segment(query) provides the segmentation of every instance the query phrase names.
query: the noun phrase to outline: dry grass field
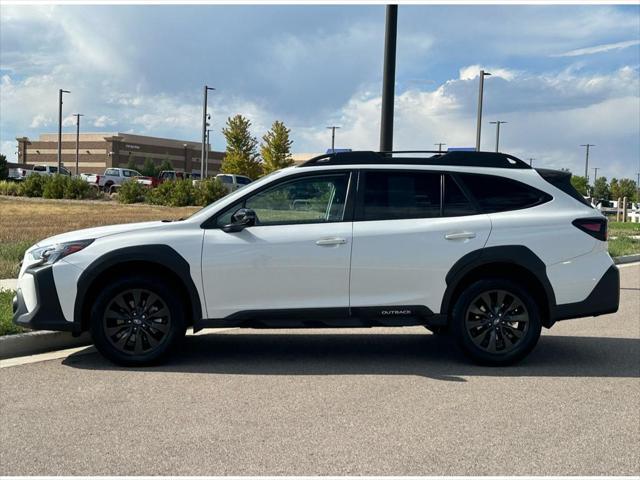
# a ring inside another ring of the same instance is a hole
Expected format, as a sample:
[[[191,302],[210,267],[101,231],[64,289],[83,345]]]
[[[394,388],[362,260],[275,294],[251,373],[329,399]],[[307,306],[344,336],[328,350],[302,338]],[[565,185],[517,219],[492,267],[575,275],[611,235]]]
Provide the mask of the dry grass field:
[[[38,241],[53,235],[83,228],[114,224],[178,218],[185,217],[198,210],[200,207],[168,207],[139,204],[131,205],[122,205],[112,201],[52,200],[37,198],[14,197],[0,196],[0,278],[16,278],[18,271],[18,264],[27,248]]]

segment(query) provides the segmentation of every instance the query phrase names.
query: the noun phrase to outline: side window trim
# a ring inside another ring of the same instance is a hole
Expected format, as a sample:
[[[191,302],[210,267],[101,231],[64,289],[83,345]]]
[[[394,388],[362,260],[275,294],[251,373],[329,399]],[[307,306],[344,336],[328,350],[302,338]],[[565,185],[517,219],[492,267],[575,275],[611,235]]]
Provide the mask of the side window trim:
[[[476,214],[480,214],[484,213],[478,201],[460,178],[456,172],[448,172],[447,174],[455,183],[467,199],[471,204],[475,210]]]
[[[292,225],[305,225],[323,223],[341,223],[353,221],[353,209],[354,179],[356,171],[353,169],[341,169],[339,170],[330,170],[322,172],[306,172],[285,177],[275,182],[271,182],[253,191],[246,194],[235,202],[210,217],[201,224],[201,228],[206,229],[221,229],[217,224],[218,218],[226,214],[233,208],[239,205],[241,206],[236,208],[245,208],[247,199],[248,199],[264,191],[286,183],[309,177],[316,177],[325,176],[333,174],[346,174],[348,177],[347,182],[347,195],[343,219],[340,221],[297,223],[299,222],[277,224],[277,226]],[[262,225],[262,227],[274,226],[276,225]],[[261,227],[261,225],[257,225],[254,227]]]

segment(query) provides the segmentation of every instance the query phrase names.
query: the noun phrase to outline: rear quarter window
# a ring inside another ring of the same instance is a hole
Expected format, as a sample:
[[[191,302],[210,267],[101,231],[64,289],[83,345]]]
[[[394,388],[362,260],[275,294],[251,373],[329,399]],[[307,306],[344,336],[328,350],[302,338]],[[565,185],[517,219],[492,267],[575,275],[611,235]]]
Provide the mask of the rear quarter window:
[[[493,213],[523,209],[528,208],[548,202],[552,199],[551,195],[517,181],[510,179],[491,175],[471,174],[459,174],[459,177],[472,195],[481,209],[485,213]]]

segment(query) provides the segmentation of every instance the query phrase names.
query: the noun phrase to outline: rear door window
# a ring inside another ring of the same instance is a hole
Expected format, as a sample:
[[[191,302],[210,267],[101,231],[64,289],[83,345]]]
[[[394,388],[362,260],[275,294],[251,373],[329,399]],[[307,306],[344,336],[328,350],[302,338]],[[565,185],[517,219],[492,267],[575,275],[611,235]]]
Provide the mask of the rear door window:
[[[517,181],[506,178],[491,175],[473,174],[459,174],[458,176],[471,193],[484,213],[492,213],[522,209],[529,208],[546,202],[552,199],[551,196],[541,191]]]
[[[473,215],[478,213],[475,207],[458,185],[452,176],[447,174],[444,181],[443,204],[443,216],[450,217]]]
[[[440,191],[441,173],[432,172],[391,171],[365,171],[364,195],[359,218],[364,221],[440,217]]]

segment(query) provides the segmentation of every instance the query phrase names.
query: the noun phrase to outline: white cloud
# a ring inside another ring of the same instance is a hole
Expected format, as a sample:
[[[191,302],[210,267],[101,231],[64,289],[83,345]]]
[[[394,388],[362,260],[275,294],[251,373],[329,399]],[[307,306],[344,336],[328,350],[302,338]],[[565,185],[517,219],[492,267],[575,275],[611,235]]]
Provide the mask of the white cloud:
[[[42,114],[38,114],[33,117],[33,118],[30,124],[30,128],[39,128],[46,127],[53,123],[51,117],[46,116]]]
[[[554,57],[572,57],[577,56],[588,55],[605,52],[613,50],[617,50],[639,45],[640,45],[640,40],[632,40],[628,41],[613,43],[598,45],[590,47],[576,49],[566,52],[550,56]]]
[[[113,119],[107,115],[101,115],[97,117],[93,121],[92,125],[95,127],[101,128],[109,126],[113,126],[117,124],[117,122]]]
[[[518,72],[506,68],[490,67],[483,67],[479,65],[471,65],[460,69],[459,76],[459,80],[471,80],[477,78],[482,70],[489,73],[493,76],[502,78],[508,81],[513,80],[517,76]]]

